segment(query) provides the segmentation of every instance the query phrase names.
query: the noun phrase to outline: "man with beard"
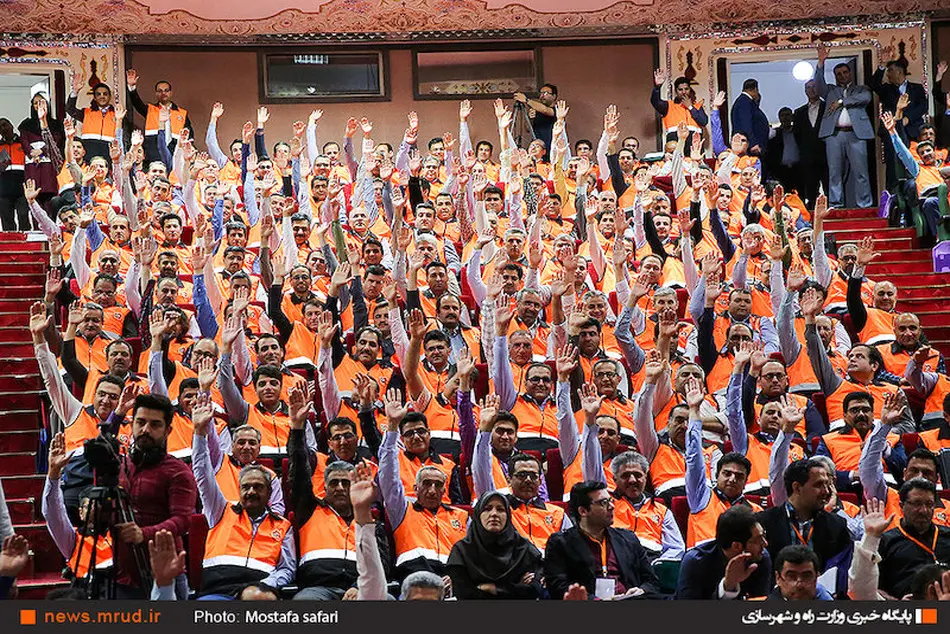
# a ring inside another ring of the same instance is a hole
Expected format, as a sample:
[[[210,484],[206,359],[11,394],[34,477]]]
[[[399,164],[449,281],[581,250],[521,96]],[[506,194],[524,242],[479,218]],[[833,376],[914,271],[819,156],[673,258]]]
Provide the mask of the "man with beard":
[[[138,395],[132,407],[132,450],[123,457],[119,486],[129,492],[134,521],[115,525],[117,539],[113,546],[116,569],[117,599],[146,599],[151,588],[144,586],[135,562],[134,549],[143,551],[159,530],[169,530],[176,538],[176,548],[182,549],[181,537],[186,533],[197,502],[196,485],[189,466],[166,452],[174,411],[171,402],[165,397],[153,395]],[[184,598],[185,580],[183,576],[178,579],[176,590],[179,597]]]
[[[688,77],[678,77],[674,82],[673,89],[674,95],[672,100],[668,101],[661,98],[661,89],[668,79],[667,73],[659,69],[654,72],[655,85],[651,94],[651,104],[657,112],[663,119],[663,127],[667,140],[675,139],[676,129],[680,122],[685,122],[691,133],[701,134],[702,130],[708,123],[708,117],[703,109],[703,103],[695,101],[695,95]]]
[[[240,474],[240,499],[228,501],[215,481],[207,443],[207,433],[212,424],[212,409],[208,397],[202,397],[194,409],[193,419],[195,427],[193,470],[209,530],[206,540],[199,600],[231,600],[239,598],[248,586],[255,584],[273,599],[277,599],[277,591],[293,579],[296,558],[292,524],[269,507],[272,483],[270,475],[259,465],[244,466]]]
[[[865,237],[858,246],[856,262],[848,279],[847,286],[846,305],[851,318],[853,329],[858,335],[858,340],[865,344],[875,345],[886,342],[892,342],[896,337],[895,328],[895,320],[899,314],[895,309],[897,298],[897,287],[890,281],[881,281],[873,284],[872,307],[866,306],[861,295],[864,273],[868,264],[872,263],[880,254],[874,251],[873,238]]]
[[[350,497],[350,487],[354,474],[354,465],[338,460],[326,464],[323,470],[323,490],[317,490],[314,484],[312,462],[304,438],[303,430],[310,407],[304,390],[296,389],[291,394],[290,404],[292,428],[288,448],[290,462],[291,498],[300,541],[300,558],[298,563],[297,582],[301,589],[295,596],[294,600],[340,600],[346,591],[355,586],[358,575],[355,561],[356,541],[354,510]],[[376,528],[377,548],[388,562],[388,542],[384,527],[381,522]]]

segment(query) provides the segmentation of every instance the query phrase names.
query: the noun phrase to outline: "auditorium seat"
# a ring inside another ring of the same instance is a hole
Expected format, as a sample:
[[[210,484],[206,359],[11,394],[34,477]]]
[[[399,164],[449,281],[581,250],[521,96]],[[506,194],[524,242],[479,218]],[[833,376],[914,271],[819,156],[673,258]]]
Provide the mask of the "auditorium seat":
[[[545,474],[549,497],[553,501],[558,500],[562,500],[564,496],[564,488],[563,467],[559,448],[554,448],[546,451],[545,455],[547,467],[546,474]]]
[[[901,440],[906,452],[908,455],[912,452],[918,447],[919,443],[919,437],[917,433],[906,433],[902,435]]]
[[[204,514],[194,514],[190,517],[188,536],[188,578],[190,587],[194,590],[198,590],[201,586],[202,570],[206,539],[209,528]]]
[[[677,496],[672,498],[670,507],[676,521],[684,538],[687,534],[688,520],[690,514],[688,500],[686,496]]]

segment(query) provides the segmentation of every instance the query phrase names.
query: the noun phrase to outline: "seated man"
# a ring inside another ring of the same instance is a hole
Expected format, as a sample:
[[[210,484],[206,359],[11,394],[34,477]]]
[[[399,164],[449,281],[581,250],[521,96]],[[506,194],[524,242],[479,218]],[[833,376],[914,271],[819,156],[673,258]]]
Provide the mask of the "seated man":
[[[315,492],[312,477],[311,457],[305,444],[303,430],[310,407],[306,398],[306,389],[296,389],[291,396],[291,433],[289,445],[291,496],[299,538],[301,555],[298,564],[297,583],[302,589],[294,596],[295,600],[340,600],[346,591],[355,585],[358,577],[355,556],[357,546],[354,511],[350,496],[350,486],[354,471],[353,465],[338,460],[325,465],[323,476],[325,490]],[[388,542],[382,524],[377,529],[377,548],[388,562]]]
[[[659,593],[659,584],[645,550],[633,532],[622,528],[613,528],[613,499],[602,482],[587,481],[576,485],[571,490],[570,513],[579,523],[568,530],[552,535],[548,541],[544,564],[544,580],[552,598],[563,599],[571,586],[577,584],[583,586],[589,594],[605,600],[623,597],[653,597]]]
[[[950,446],[950,398],[950,379],[944,374],[926,370],[925,365],[931,357],[932,351],[929,345],[918,349],[908,362],[903,376],[920,395],[926,399],[921,425],[923,431],[920,435],[921,440],[927,448],[936,453],[944,453]],[[949,463],[947,473],[950,474],[950,465]]]
[[[199,591],[199,600],[234,600],[247,585],[257,584],[271,590],[275,599],[278,590],[293,579],[296,558],[293,532],[290,521],[270,510],[268,504],[271,494],[271,477],[261,466],[250,465],[243,468],[240,477],[240,500],[227,501],[214,478],[207,441],[213,410],[206,396],[200,399],[193,411],[195,434],[193,445],[193,468],[205,517],[209,526],[203,563],[202,587]]]
[[[385,401],[388,425],[380,450],[379,481],[388,520],[392,528],[395,553],[396,577],[403,580],[413,572],[426,571],[441,575],[454,544],[465,537],[468,518],[464,511],[449,506],[443,502],[449,478],[442,465],[426,464],[415,470],[414,485],[415,501],[407,497],[396,443],[401,432],[406,445],[428,443],[424,416],[416,414],[420,418],[410,419],[408,404],[404,406],[397,390],[391,390],[386,393]]]
[[[645,549],[650,560],[661,559],[677,560],[681,558],[685,549],[681,532],[670,509],[664,504],[653,497],[645,495],[650,468],[649,461],[642,455],[632,450],[620,454],[611,460],[610,467],[616,487],[611,493],[615,501],[615,521],[618,526],[634,532]],[[586,434],[589,439],[598,433],[597,414],[602,397],[598,397],[592,385],[586,383],[582,388],[582,410],[585,416],[585,426],[593,428]],[[591,452],[593,458],[585,464],[584,480],[606,483],[599,443],[590,443],[590,447],[584,450]]]
[[[806,545],[797,544],[783,547],[779,552],[774,562],[776,586],[767,598],[788,601],[808,601],[817,600],[832,601],[833,597],[818,581],[820,567],[817,554]]]
[[[686,439],[686,494],[690,511],[686,543],[688,549],[716,538],[716,520],[726,510],[737,505],[749,506],[755,511],[763,510],[758,505],[745,499],[744,491],[751,469],[751,463],[746,457],[734,452],[724,455],[716,465],[716,484],[713,488],[707,482],[707,470],[702,451],[702,438],[699,408],[703,398],[702,388],[698,380],[691,379],[687,388],[687,399],[690,410]]]
[[[772,584],[771,563],[765,532],[753,511],[746,506],[735,506],[720,514],[716,521],[715,538],[687,551],[681,564],[675,599],[700,600],[763,597],[768,594]]]

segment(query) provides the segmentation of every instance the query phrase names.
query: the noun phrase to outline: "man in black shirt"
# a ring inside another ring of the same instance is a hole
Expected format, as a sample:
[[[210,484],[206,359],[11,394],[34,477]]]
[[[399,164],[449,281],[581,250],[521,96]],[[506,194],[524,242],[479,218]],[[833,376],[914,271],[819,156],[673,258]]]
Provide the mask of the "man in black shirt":
[[[553,130],[556,119],[554,106],[558,99],[558,91],[556,86],[552,84],[545,84],[540,89],[538,99],[530,99],[523,93],[518,92],[514,94],[515,101],[525,104],[535,113],[532,119],[532,124],[535,137],[542,140],[549,152],[553,145]]]
[[[910,592],[914,573],[921,567],[936,563],[950,563],[950,528],[935,525],[932,520],[937,498],[936,486],[931,482],[922,478],[914,478],[904,483],[900,490],[899,495],[903,517],[897,528],[889,530],[882,535],[878,551],[881,557],[879,589],[898,600]]]

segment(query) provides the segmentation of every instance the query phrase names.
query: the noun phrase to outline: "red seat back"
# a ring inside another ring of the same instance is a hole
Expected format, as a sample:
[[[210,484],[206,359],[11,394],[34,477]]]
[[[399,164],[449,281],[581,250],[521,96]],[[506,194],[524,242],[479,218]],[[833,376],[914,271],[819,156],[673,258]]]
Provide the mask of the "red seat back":
[[[546,477],[549,498],[553,501],[562,500],[564,495],[564,486],[563,467],[559,448],[548,449],[545,456],[547,466]]]
[[[677,496],[672,498],[671,503],[671,510],[683,536],[687,535],[688,522],[689,514],[690,514],[688,502],[686,496]]]
[[[902,435],[901,440],[907,454],[909,454],[917,448],[919,444],[919,437],[917,433],[907,433]]]
[[[194,514],[190,517],[188,536],[188,573],[189,585],[196,590],[201,588],[202,574],[202,564],[204,556],[207,534],[209,529],[206,518],[203,514]]]

